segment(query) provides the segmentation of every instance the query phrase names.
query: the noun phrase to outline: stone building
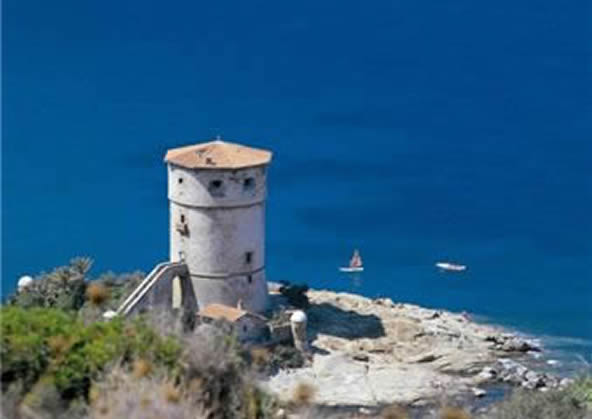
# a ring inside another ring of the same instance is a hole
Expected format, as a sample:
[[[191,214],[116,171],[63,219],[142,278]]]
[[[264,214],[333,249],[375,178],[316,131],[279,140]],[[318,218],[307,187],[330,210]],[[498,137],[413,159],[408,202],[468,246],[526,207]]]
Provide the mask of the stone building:
[[[199,311],[198,315],[201,320],[206,322],[214,320],[224,320],[230,322],[233,326],[240,341],[258,341],[267,339],[269,334],[266,318],[257,314],[245,311],[241,309],[220,304],[209,304]]]
[[[188,268],[198,305],[204,307],[214,303],[234,307],[240,302],[245,311],[260,312],[265,311],[267,300],[267,287],[265,275],[265,211],[267,167],[271,160],[272,152],[217,140],[210,142],[172,149],[166,153],[165,160],[168,166],[168,197],[170,205],[170,262],[185,262]]]

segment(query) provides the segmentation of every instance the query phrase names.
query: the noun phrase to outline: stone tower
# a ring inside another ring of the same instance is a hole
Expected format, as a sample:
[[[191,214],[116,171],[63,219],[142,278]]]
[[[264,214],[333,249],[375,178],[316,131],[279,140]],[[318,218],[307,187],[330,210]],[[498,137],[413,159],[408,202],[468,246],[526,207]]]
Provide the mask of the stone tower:
[[[240,303],[245,310],[260,312],[266,308],[267,288],[265,276],[265,223],[266,171],[272,156],[271,152],[217,140],[210,142],[172,149],[166,153],[165,160],[168,166],[168,197],[170,204],[170,261],[185,261],[189,270],[198,303],[202,308],[211,303],[219,303],[235,307]]]

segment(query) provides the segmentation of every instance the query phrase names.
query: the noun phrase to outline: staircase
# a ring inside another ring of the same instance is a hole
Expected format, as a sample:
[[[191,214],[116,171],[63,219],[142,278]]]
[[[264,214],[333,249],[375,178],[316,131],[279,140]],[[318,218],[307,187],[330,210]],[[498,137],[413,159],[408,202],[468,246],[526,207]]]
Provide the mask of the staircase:
[[[158,307],[172,309],[173,278],[180,277],[182,304],[185,309],[197,311],[197,302],[189,274],[188,268],[186,264],[182,262],[164,262],[159,264],[152,270],[123,302],[116,312],[120,316],[127,316],[144,308],[151,308]]]

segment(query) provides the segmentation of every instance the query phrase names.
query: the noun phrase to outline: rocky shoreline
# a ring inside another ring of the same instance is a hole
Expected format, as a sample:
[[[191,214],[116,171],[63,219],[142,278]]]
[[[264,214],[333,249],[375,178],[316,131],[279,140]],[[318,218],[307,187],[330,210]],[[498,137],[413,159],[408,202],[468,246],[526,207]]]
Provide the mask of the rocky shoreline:
[[[487,398],[487,388],[500,383],[543,391],[567,385],[570,381],[550,374],[534,371],[526,366],[530,354],[543,350],[537,344],[500,328],[471,321],[468,315],[430,309],[411,304],[396,303],[387,298],[371,299],[359,295],[321,290],[309,290],[308,333],[311,352],[308,364],[304,368],[282,370],[262,382],[263,387],[284,400],[289,400],[297,386],[304,383],[315,388],[315,403],[327,406],[345,406],[369,408],[395,403],[411,406],[423,406],[438,400],[456,398]]]

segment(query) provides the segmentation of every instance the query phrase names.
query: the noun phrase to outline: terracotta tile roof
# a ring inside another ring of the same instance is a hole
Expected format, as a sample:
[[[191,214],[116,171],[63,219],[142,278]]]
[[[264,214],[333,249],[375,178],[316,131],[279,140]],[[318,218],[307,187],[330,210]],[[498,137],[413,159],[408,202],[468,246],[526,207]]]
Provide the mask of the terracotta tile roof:
[[[223,319],[227,320],[231,322],[235,322],[244,316],[251,316],[259,319],[264,321],[268,320],[266,318],[260,315],[253,313],[237,308],[220,304],[209,304],[199,311],[198,315],[205,317],[213,319]]]
[[[271,161],[272,154],[270,151],[247,147],[242,145],[218,140],[168,150],[165,157],[165,162],[171,163],[188,168],[235,169],[267,164]]]

